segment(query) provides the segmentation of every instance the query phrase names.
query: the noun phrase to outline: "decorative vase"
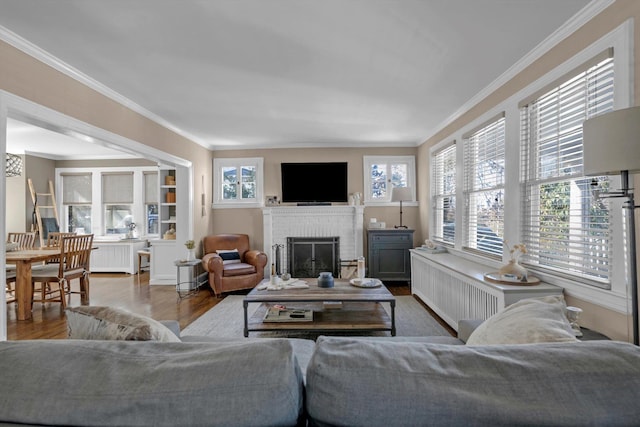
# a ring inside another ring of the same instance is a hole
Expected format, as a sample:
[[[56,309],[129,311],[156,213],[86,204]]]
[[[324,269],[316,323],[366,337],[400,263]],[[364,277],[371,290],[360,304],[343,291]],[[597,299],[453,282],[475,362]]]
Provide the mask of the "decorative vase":
[[[195,260],[195,249],[187,249],[187,259],[188,261],[192,261]]]
[[[330,288],[334,287],[334,279],[331,272],[321,272],[317,280],[317,283],[318,287],[326,288]]]
[[[526,268],[519,264],[517,260],[511,259],[509,263],[500,268],[498,273],[503,276],[510,275],[522,281],[527,281],[527,272]]]

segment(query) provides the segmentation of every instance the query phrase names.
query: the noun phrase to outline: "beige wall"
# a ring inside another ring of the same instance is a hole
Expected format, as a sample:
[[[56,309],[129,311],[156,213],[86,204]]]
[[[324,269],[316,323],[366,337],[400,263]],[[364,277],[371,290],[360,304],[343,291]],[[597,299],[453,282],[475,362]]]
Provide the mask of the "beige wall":
[[[36,193],[49,193],[49,180],[53,183],[55,189],[55,173],[56,163],[55,161],[34,156],[26,155],[25,168],[23,176],[25,183],[24,197],[26,209],[24,213],[26,217],[27,228],[30,230],[33,222],[32,217],[34,206],[27,183],[27,179],[31,179]],[[42,217],[54,217],[53,210],[41,209]],[[50,205],[51,199],[45,200],[38,200],[39,205]]]
[[[420,213],[422,220],[422,233],[426,235],[428,228],[428,205],[427,201],[429,174],[428,160],[430,147],[440,142],[448,140],[458,130],[519,91],[578,53],[629,19],[633,19],[635,28],[634,33],[634,70],[640,70],[640,32],[637,26],[640,15],[640,1],[632,0],[617,0],[616,2],[552,49],[516,76],[424,143],[418,148],[418,180],[426,185],[419,187]],[[628,340],[630,328],[628,316],[586,302],[568,295],[566,303],[584,308],[583,324],[617,339]],[[635,71],[634,82],[635,105],[640,105],[640,73]]]
[[[30,177],[33,182],[35,191],[39,193],[49,193],[48,180],[55,180],[55,161],[28,155],[23,157],[23,173],[20,177],[7,178],[6,183],[5,203],[6,227],[7,232],[23,232],[31,230],[32,222],[33,204],[27,182]],[[53,216],[53,212],[43,211],[46,216]]]
[[[42,63],[4,42],[0,42],[0,89],[72,117],[78,120],[160,150],[175,156],[192,162],[195,181],[194,188],[201,187],[201,176],[210,179],[212,153],[206,149],[119,104],[71,78]],[[194,210],[194,238],[199,239],[211,231],[211,215],[201,216],[199,205]],[[208,202],[212,201],[208,193]]]
[[[200,194],[202,176],[205,181],[206,205],[210,206],[212,197],[211,176],[213,153],[115,102],[5,43],[0,41],[0,89],[11,93],[93,125],[192,162],[194,173],[194,187],[196,194]],[[281,161],[312,161],[346,160],[355,166],[350,171],[349,192],[362,191],[362,155],[367,154],[391,153],[397,155],[416,153],[419,209],[406,207],[404,222],[416,228],[416,242],[428,236],[428,147],[445,139],[455,131],[578,52],[629,18],[636,20],[640,14],[640,0],[618,0],[594,19],[561,43],[514,78],[416,149],[391,149],[315,150],[311,149],[250,151],[219,151],[214,154],[221,157],[258,156],[265,158],[267,173],[265,194],[279,194],[278,173],[275,165]],[[254,243],[262,244],[261,217],[260,210],[208,210],[205,216],[201,215],[199,200],[196,196],[194,210],[194,237],[198,239],[209,233],[248,229]],[[590,313],[585,316],[588,325],[617,338],[626,337],[627,317],[589,306]],[[397,215],[392,208],[367,208],[365,214],[367,218],[374,216],[390,224],[396,224]],[[640,31],[634,31],[635,65],[636,70],[640,59]],[[640,95],[638,85],[640,73],[635,73],[636,106]],[[587,306],[583,302],[569,298],[571,304]]]
[[[320,149],[306,148],[304,149],[279,149],[218,151],[214,152],[214,157],[218,158],[249,157],[260,157],[264,159],[265,182],[264,191],[266,195],[277,195],[281,201],[281,183],[280,162],[348,162],[348,193],[364,192],[363,155],[386,155],[403,156],[416,154],[416,148],[338,148]],[[241,232],[249,234],[253,247],[263,248],[262,209],[213,209],[213,233]],[[373,216],[379,221],[385,221],[389,227],[399,223],[399,207],[364,208],[365,224]],[[416,228],[420,227],[419,221],[418,208],[403,206],[403,224]],[[420,241],[417,235],[415,241]]]

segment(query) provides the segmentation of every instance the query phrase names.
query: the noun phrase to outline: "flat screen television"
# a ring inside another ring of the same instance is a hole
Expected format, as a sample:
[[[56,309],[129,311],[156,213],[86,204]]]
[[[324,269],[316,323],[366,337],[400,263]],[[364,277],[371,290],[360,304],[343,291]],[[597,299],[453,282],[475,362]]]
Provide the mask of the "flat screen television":
[[[287,203],[301,203],[306,204],[340,202],[348,202],[348,193],[347,162],[310,163],[281,163],[282,189],[282,202]]]

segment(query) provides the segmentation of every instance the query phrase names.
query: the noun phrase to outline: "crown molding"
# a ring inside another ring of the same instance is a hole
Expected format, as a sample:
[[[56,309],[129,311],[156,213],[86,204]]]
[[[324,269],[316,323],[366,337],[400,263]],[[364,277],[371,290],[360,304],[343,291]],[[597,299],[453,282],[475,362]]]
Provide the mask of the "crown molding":
[[[433,137],[473,107],[478,104],[537,60],[559,43],[577,30],[615,2],[615,0],[593,0],[548,37],[486,87],[475,95],[444,121],[426,138],[416,145],[420,145]]]
[[[0,25],[0,39],[8,44],[41,62],[85,85],[99,93],[177,134],[197,144],[209,149],[209,145],[205,143],[189,133],[182,130],[163,118],[155,114],[96,80],[85,74],[10,30]]]

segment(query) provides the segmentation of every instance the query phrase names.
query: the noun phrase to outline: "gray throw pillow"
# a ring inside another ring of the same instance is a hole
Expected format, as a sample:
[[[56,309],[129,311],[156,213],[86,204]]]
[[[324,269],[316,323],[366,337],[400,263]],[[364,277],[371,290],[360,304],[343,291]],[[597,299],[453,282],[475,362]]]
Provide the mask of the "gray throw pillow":
[[[97,306],[78,306],[65,309],[67,319],[68,335],[70,339],[108,340],[128,340],[149,341],[180,342],[179,338],[169,329],[156,320],[117,308]]]

